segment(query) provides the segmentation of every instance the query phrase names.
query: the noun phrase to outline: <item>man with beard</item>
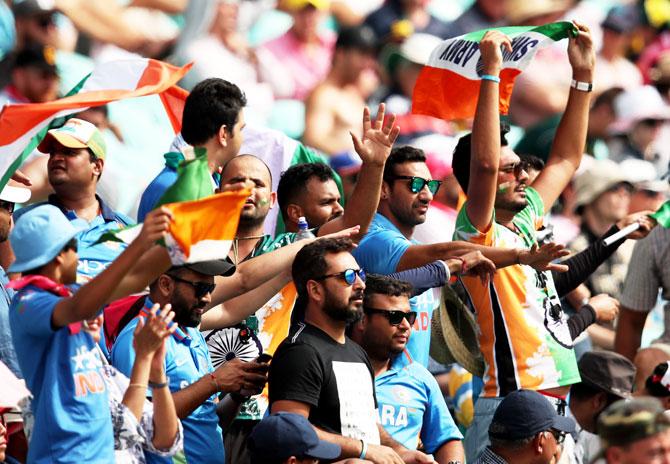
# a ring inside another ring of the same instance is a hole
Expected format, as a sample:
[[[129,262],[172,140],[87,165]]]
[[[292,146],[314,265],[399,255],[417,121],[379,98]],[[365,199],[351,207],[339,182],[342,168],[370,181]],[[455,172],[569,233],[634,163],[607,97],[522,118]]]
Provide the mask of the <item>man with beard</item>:
[[[48,203],[57,207],[78,230],[77,237],[79,263],[77,269],[77,279],[79,283],[87,281],[99,274],[127,247],[117,242],[98,243],[98,239],[105,233],[134,223],[131,219],[120,213],[113,211],[96,193],[96,188],[104,167],[106,155],[106,146],[102,134],[92,123],[72,117],[63,127],[50,130],[38,147],[39,151],[50,154],[47,166],[49,183],[56,193],[49,196]],[[39,203],[17,211],[15,221],[28,211],[44,203]]]
[[[362,307],[365,285],[365,274],[351,254],[353,243],[347,239],[325,239],[306,246],[297,254],[292,266],[292,275],[301,302],[305,304],[305,321],[294,325],[289,336],[278,348],[271,365],[269,380],[270,407],[273,414],[283,411],[303,415],[314,426],[320,439],[340,445],[341,451],[340,458],[360,458],[376,463],[401,463],[432,462],[431,458],[415,450],[409,450],[392,439],[377,422],[373,369],[364,351],[345,335],[346,324],[355,319]]]
[[[464,462],[464,454],[461,442],[462,436],[450,414],[437,382],[427,369],[412,360],[405,349],[410,335],[412,325],[416,317],[416,312],[410,311],[409,299],[412,289],[410,284],[385,276],[367,275],[362,316],[360,320],[348,327],[348,335],[363,348],[368,355],[375,374],[375,384],[380,422],[391,436],[409,449],[416,449],[420,441],[424,450],[432,455],[439,464]]]
[[[171,336],[168,340],[165,367],[177,414],[184,426],[184,453],[188,462],[207,463],[221,463],[224,459],[222,433],[216,412],[217,396],[219,392],[238,393],[242,390],[258,392],[263,388],[266,380],[267,365],[254,362],[230,361],[214,370],[212,366],[204,337],[198,329],[204,310],[211,302],[211,294],[215,289],[214,277],[228,273],[232,267],[226,261],[207,261],[171,268],[150,285],[150,295],[144,299],[144,307],[150,307],[155,303],[171,306],[175,314],[174,321],[178,325],[180,334]],[[135,318],[121,331],[112,350],[112,364],[126,375],[130,375],[134,361],[133,336],[139,318]],[[147,453],[148,463],[172,462],[171,460]]]
[[[546,165],[531,186],[524,165],[505,140],[505,130],[501,130],[499,111],[499,75],[503,65],[503,50],[512,51],[511,40],[499,31],[489,31],[480,42],[483,70],[472,133],[461,138],[454,152],[453,161],[454,174],[468,197],[457,218],[454,239],[467,240],[478,245],[516,247],[529,250],[538,247],[537,231],[543,224],[543,218],[569,182],[580,163],[586,138],[591,85],[594,71],[594,55],[589,31],[585,26],[575,23],[575,35],[569,38],[568,56],[573,72],[573,79],[568,102]],[[479,329],[479,342],[486,366],[483,391],[475,405],[474,422],[465,435],[465,445],[468,461],[476,459],[487,444],[489,424],[497,407],[505,396],[520,389],[535,390],[546,395],[561,413],[565,408],[565,399],[570,385],[581,381],[567,319],[561,308],[551,273],[532,269],[522,260],[500,271],[486,284],[466,276],[462,279],[476,312]]]

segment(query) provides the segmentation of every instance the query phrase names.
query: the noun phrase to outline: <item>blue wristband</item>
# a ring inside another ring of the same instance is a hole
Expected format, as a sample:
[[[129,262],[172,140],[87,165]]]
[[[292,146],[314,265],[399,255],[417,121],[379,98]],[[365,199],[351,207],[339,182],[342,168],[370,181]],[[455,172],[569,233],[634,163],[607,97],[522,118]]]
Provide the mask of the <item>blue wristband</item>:
[[[482,80],[488,80],[496,83],[500,83],[500,78],[497,76],[485,74],[486,75],[481,75],[480,78]]]
[[[359,458],[360,459],[364,460],[366,456],[367,451],[367,447],[368,447],[366,442],[362,440],[360,440],[362,445],[362,449]]]

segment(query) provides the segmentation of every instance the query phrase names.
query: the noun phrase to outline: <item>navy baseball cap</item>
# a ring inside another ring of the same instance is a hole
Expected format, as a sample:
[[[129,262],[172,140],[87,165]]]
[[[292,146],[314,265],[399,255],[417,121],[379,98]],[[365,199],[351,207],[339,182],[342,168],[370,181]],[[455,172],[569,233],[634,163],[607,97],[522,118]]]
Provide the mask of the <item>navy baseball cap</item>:
[[[338,458],[341,452],[340,446],[319,439],[314,429],[307,419],[299,414],[281,412],[266,417],[254,428],[248,440],[248,444],[251,454],[252,462],[265,462],[284,459],[293,456],[329,460]]]
[[[551,403],[541,394],[535,391],[527,390],[518,390],[507,395],[498,407],[493,417],[489,430],[489,438],[504,440],[517,440],[532,437],[543,431],[556,430],[567,433],[572,433],[575,429],[575,421],[571,418],[559,415]]]

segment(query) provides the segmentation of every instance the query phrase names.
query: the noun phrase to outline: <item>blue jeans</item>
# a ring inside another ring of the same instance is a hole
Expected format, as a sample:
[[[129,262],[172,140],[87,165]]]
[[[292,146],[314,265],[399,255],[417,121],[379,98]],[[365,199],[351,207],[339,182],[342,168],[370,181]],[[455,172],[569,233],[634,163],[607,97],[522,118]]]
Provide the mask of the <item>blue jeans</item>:
[[[480,397],[475,400],[473,422],[466,432],[463,444],[465,449],[466,459],[467,462],[474,462],[489,444],[489,439],[488,430],[494,414],[497,408],[504,398],[500,397],[496,398]]]

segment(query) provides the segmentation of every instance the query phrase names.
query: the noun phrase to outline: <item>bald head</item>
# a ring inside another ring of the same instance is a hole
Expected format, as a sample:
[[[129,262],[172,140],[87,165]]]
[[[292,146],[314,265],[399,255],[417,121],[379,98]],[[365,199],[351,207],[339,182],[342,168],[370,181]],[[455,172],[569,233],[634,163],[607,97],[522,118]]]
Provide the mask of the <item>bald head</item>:
[[[224,166],[221,173],[221,184],[223,185],[243,181],[247,179],[253,180],[252,176],[259,179],[271,187],[272,183],[272,174],[270,169],[264,161],[254,155],[248,154],[240,154],[227,162]]]

